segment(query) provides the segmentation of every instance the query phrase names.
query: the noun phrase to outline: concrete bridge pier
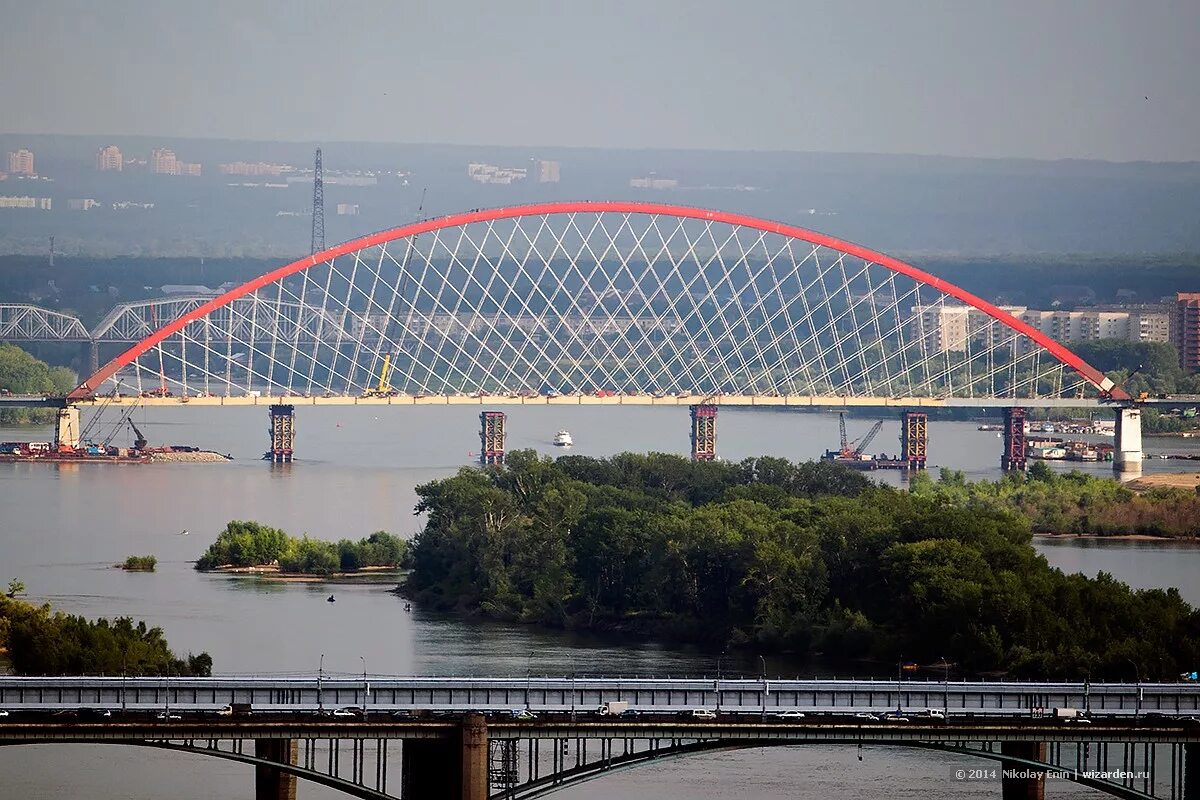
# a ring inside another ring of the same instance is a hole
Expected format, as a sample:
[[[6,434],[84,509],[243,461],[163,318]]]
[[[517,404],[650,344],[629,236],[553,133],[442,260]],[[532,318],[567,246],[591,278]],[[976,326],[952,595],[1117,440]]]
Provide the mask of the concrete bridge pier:
[[[61,445],[71,449],[79,448],[81,442],[80,413],[78,407],[70,405],[58,409],[55,431],[54,444],[54,449],[58,450]]]
[[[1001,761],[1001,767],[1007,773],[1016,773],[1017,777],[1002,777],[1002,800],[1045,800],[1045,773],[1015,762]],[[1040,742],[1005,741],[1001,743],[1001,754],[1044,763],[1046,759],[1046,743]]]
[[[400,797],[423,798],[439,798],[443,800],[488,800],[490,789],[488,769],[489,746],[486,722],[482,714],[472,713],[464,718],[458,736],[449,739],[405,740],[402,746],[401,785]]]
[[[490,792],[489,771],[489,747],[488,732],[485,718],[480,714],[468,714],[462,724],[462,780],[461,800],[488,800]]]
[[[297,777],[291,774],[265,766],[256,766],[255,771],[255,800],[296,800]],[[298,741],[291,739],[255,739],[255,757],[266,760],[295,765],[298,757]]]
[[[1116,410],[1113,465],[1114,471],[1126,475],[1141,473],[1143,459],[1140,408],[1123,407]]]

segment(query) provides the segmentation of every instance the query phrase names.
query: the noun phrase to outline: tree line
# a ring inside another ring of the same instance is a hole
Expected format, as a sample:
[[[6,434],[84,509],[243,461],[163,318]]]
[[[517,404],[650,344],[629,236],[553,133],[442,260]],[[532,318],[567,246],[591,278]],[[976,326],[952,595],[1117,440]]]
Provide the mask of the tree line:
[[[1015,509],[970,496],[922,489],[911,493],[873,484],[860,474],[831,463],[798,463],[763,456],[734,463],[694,463],[676,456],[622,454],[606,460],[573,455],[551,460],[517,450],[499,467],[468,470],[418,487],[418,509],[428,520],[412,544],[412,568],[402,592],[434,608],[558,627],[614,631],[728,647],[783,651],[843,662],[948,659],[976,672],[1000,671],[1020,677],[1133,678],[1135,666],[1142,677],[1169,678],[1200,663],[1200,616],[1174,590],[1133,590],[1104,573],[1095,579],[1054,570],[1032,547],[1030,521]]]
[[[231,520],[195,564],[197,570],[208,570],[224,567],[278,566],[282,572],[323,575],[339,572],[353,572],[366,567],[403,567],[408,561],[408,542],[381,530],[356,542],[346,539],[335,542],[326,542],[305,536],[296,538],[279,529],[251,521]]]
[[[29,675],[89,675],[107,674],[195,676],[210,676],[212,671],[212,658],[205,652],[180,658],[170,650],[161,628],[147,626],[143,620],[136,623],[129,617],[89,620],[83,617],[53,611],[49,605],[36,606],[10,597],[0,597],[0,648],[4,649],[14,673]]]

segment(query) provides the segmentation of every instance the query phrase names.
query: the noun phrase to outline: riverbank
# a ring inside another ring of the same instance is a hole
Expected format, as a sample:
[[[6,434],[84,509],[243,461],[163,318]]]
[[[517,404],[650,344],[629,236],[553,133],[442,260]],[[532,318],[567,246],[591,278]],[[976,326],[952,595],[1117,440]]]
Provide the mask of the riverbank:
[[[400,578],[404,572],[394,567],[382,566],[367,566],[354,571],[316,574],[283,571],[278,564],[243,566],[227,565],[196,570],[202,573],[253,577],[283,583],[355,582],[367,579]]]
[[[1152,542],[1192,542],[1197,541],[1197,537],[1163,536],[1157,536],[1146,534],[1103,534],[1081,533],[1033,533],[1034,538],[1049,541],[1074,540],[1107,541]]]
[[[1129,489],[1139,492],[1146,492],[1158,488],[1176,488],[1196,491],[1200,489],[1200,473],[1157,473],[1135,479],[1124,484]]]

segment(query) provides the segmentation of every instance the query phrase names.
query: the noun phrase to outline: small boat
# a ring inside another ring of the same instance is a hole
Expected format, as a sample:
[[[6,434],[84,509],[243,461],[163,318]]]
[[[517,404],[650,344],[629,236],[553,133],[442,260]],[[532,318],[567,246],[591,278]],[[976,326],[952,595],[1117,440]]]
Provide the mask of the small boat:
[[[332,594],[327,598],[327,602],[331,603],[335,602],[335,598]]]
[[[561,430],[554,436],[553,444],[558,447],[573,447],[573,440],[570,433],[565,430]]]

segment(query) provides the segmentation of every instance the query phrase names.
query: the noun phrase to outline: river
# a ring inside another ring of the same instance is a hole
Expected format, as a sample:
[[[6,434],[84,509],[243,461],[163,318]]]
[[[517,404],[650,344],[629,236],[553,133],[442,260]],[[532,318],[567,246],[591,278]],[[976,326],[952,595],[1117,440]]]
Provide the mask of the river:
[[[131,615],[164,628],[174,650],[211,653],[218,672],[315,672],[323,656],[325,670],[401,674],[714,674],[717,665],[712,654],[649,643],[616,646],[612,641],[536,631],[527,627],[468,623],[405,605],[379,585],[280,584],[249,578],[198,574],[190,566],[229,519],[252,519],[322,538],[361,537],[381,528],[408,536],[418,531],[414,487],[468,465],[479,446],[477,413],[466,407],[298,407],[296,464],[275,466],[259,461],[267,440],[265,408],[160,408],[136,411],[136,421],[152,442],[194,444],[232,454],[234,462],[214,464],[87,465],[0,464],[0,580],[18,577],[28,585],[30,599],[89,616]],[[861,755],[850,748],[800,747],[697,757],[621,773],[560,793],[564,800],[653,797],[668,800],[750,797],[772,800],[889,795],[894,798],[999,796],[996,782],[964,783],[953,776],[963,760],[924,752],[870,748]],[[104,746],[45,747],[0,748],[0,800],[44,800],[67,797],[194,800],[251,796],[252,772],[244,767],[210,759]],[[509,449],[533,448],[552,456],[554,431],[568,428],[576,441],[573,453],[602,456],[625,450],[687,453],[687,410],[637,407],[508,408]],[[1037,546],[1056,567],[1092,574],[1105,570],[1137,587],[1178,586],[1191,603],[1200,603],[1200,548],[1183,544],[1038,539]],[[837,415],[722,409],[718,427],[718,453],[731,460],[764,453],[798,460],[815,458],[837,442]],[[933,421],[930,426],[929,462],[964,470],[972,478],[997,477],[1000,441],[971,423]],[[132,554],[155,554],[160,562],[155,574],[128,573],[110,566]],[[888,419],[872,450],[898,450],[899,423]],[[1149,450],[1198,451],[1197,441],[1148,440]],[[46,430],[0,429],[0,440],[48,438]],[[1147,471],[1195,468],[1187,462],[1147,461]],[[301,798],[337,798],[336,792],[300,784]],[[756,672],[757,657],[748,654],[743,664],[726,659],[724,669]],[[1054,786],[1054,797],[1100,796],[1072,786]],[[769,672],[793,675],[794,664],[768,660]],[[850,438],[865,434],[870,421],[852,419]],[[879,472],[878,479],[899,483],[900,474]],[[1073,465],[1106,475],[1107,465]],[[324,602],[331,590],[339,602]]]

